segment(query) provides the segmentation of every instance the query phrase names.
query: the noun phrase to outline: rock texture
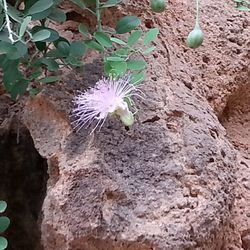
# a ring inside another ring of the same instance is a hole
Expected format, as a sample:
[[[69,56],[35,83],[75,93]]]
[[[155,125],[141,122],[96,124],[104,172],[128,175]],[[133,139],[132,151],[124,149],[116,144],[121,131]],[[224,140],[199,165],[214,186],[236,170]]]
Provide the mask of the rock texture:
[[[47,194],[43,205],[42,242],[45,250],[65,250],[174,250],[195,249],[199,250],[248,249],[249,239],[248,231],[241,235],[240,231],[234,232],[232,217],[234,200],[237,193],[237,179],[239,166],[234,149],[226,138],[226,131],[219,122],[216,113],[224,122],[225,107],[229,107],[228,100],[233,93],[249,83],[249,22],[248,14],[236,11],[232,3],[208,1],[201,2],[201,21],[206,37],[203,47],[196,50],[189,50],[185,45],[185,38],[193,27],[194,19],[194,3],[186,1],[169,1],[168,11],[159,15],[152,14],[149,10],[147,1],[130,1],[127,8],[117,11],[120,16],[123,12],[138,14],[144,21],[143,25],[147,27],[161,27],[161,33],[156,43],[157,49],[148,60],[150,67],[148,74],[149,78],[141,88],[147,96],[146,100],[137,100],[139,111],[135,125],[128,132],[116,119],[109,119],[99,133],[89,136],[89,131],[83,130],[76,134],[72,131],[69,119],[70,101],[76,89],[85,89],[99,78],[101,73],[97,62],[85,67],[83,74],[66,74],[62,83],[54,87],[48,87],[35,98],[28,100],[23,119],[33,138],[36,147],[42,156],[48,159],[50,177],[47,188]],[[249,107],[243,112],[249,112]]]

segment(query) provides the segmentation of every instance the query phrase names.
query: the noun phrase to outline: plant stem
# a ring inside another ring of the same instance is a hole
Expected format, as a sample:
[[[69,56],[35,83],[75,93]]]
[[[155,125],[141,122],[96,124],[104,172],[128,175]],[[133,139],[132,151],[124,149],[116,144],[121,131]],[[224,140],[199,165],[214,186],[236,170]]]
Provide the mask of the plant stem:
[[[199,0],[196,0],[196,26],[199,26]]]
[[[101,31],[102,30],[101,21],[101,16],[100,1],[98,0],[96,0],[96,15],[97,19],[98,31]]]
[[[1,1],[3,2],[4,11],[5,15],[6,22],[6,26],[9,34],[9,38],[12,44],[16,41],[14,40],[13,36],[13,32],[11,28],[11,22],[8,15],[8,8],[6,0]]]

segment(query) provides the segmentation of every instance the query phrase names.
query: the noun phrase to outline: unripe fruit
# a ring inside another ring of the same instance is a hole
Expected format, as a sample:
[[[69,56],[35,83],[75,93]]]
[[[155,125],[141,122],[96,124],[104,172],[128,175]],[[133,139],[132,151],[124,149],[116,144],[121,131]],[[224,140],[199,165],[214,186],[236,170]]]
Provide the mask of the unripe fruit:
[[[162,12],[166,9],[166,0],[151,0],[150,2],[150,6],[153,12],[161,13]]]
[[[199,26],[200,25],[196,25],[194,29],[190,32],[187,38],[187,43],[188,47],[193,48],[193,49],[197,48],[203,43],[204,37],[203,33]]]

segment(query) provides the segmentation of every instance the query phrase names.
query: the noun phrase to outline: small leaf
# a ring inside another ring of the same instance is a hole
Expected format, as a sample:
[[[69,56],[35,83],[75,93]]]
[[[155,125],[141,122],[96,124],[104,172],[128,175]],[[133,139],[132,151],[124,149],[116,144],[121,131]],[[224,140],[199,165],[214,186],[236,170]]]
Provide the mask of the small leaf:
[[[34,34],[33,33],[32,40],[34,42],[43,41],[48,38],[50,37],[51,33],[49,30],[45,29],[44,29],[42,30],[41,30],[37,32]]]
[[[109,61],[109,63],[112,69],[112,73],[113,72],[118,76],[120,76],[126,73],[127,67],[127,63],[123,61],[118,61],[120,62],[116,61]]]
[[[69,55],[70,47],[69,43],[65,41],[61,41],[59,42],[58,42],[56,47],[57,47],[60,52],[65,56],[68,56]]]
[[[66,14],[61,10],[57,8],[55,8],[55,10],[54,8],[50,14],[49,14],[48,18],[52,20],[60,23],[65,22],[67,17],[66,18]]]
[[[46,77],[40,80],[40,82],[45,84],[55,82],[59,80],[60,80],[59,76],[49,76],[47,77]]]
[[[6,202],[1,200],[0,203],[0,213],[2,213],[6,210],[7,206],[7,203]]]
[[[86,25],[82,23],[78,26],[78,27],[80,34],[81,32],[84,36],[89,37],[90,34]]]
[[[2,233],[9,227],[10,223],[10,221],[8,217],[4,216],[3,216],[1,217],[0,218],[0,233]]]
[[[144,44],[147,45],[151,42],[157,37],[159,33],[159,29],[157,28],[152,28],[154,29],[150,29],[145,35],[144,40]]]
[[[117,57],[122,57],[126,58],[129,54],[130,50],[126,48],[122,48],[120,49],[119,49],[114,52],[114,55],[119,56]]]
[[[25,17],[20,27],[19,34],[19,36],[21,39],[26,31],[27,27],[29,24],[31,20],[31,16],[26,16],[28,17]]]
[[[0,41],[0,55],[3,54],[12,53],[10,52],[15,52],[16,50],[16,48],[10,43],[4,41]]]
[[[70,46],[70,55],[76,57],[82,57],[80,56],[84,55],[85,51],[85,46],[83,42],[79,41],[73,41]]]
[[[13,44],[16,49],[16,50],[7,54],[7,57],[12,60],[18,59],[25,56],[26,55],[28,50],[27,45],[23,43],[20,41],[19,41],[14,44]]]
[[[157,46],[153,46],[148,48],[144,51],[143,52],[144,55],[151,53],[156,47]]]
[[[74,67],[79,67],[83,65],[83,63],[75,57],[71,56],[70,56],[66,58],[65,61],[66,63]]]
[[[5,250],[7,248],[8,244],[8,243],[7,239],[1,236],[0,237],[0,250]]]
[[[32,88],[30,89],[29,90],[29,95],[32,96],[36,96],[41,90],[37,88]],[[1,247],[0,249],[1,250]]]
[[[31,15],[42,12],[50,8],[54,4],[53,0],[41,0],[37,1],[34,5],[32,5],[28,11],[28,14]]]
[[[97,41],[104,47],[112,47],[112,43],[108,35],[107,35],[103,32],[98,31],[94,33],[94,36]]]
[[[6,90],[7,89],[11,95],[11,98],[15,100],[16,100],[17,96],[19,96],[25,93],[29,84],[29,81],[26,79],[22,78],[22,77],[21,73],[19,77],[15,82],[11,82],[5,83]]]
[[[143,72],[138,73],[132,74],[131,83],[131,84],[135,85],[139,85],[145,78],[145,76]]]
[[[8,4],[8,15],[15,21],[21,24],[23,20],[23,18],[21,17],[23,17],[22,13],[12,6]]]
[[[110,40],[115,43],[122,45],[127,45],[126,42],[125,42],[120,39],[113,37],[111,37]]]
[[[245,6],[242,5],[238,6],[235,8],[241,11],[250,11],[250,8],[249,8]]]
[[[58,64],[54,59],[50,58],[42,58],[41,61],[41,63],[47,66],[48,70],[54,72],[52,71],[57,71],[59,69],[59,65]],[[32,76],[35,78],[39,77],[41,74],[42,73],[38,71],[36,76]]]
[[[122,62],[125,60],[123,58],[119,57],[109,56],[111,57],[107,57],[106,60],[109,61],[118,62]]]
[[[128,60],[127,63],[127,68],[130,70],[141,70],[145,69],[146,65],[147,65],[145,61],[143,60]]]
[[[131,46],[132,46],[137,43],[140,38],[142,34],[142,31],[138,30],[139,31],[134,31],[128,38],[128,45]]]
[[[51,8],[49,9],[48,9],[38,13],[32,15],[32,21],[45,19],[46,18],[51,14],[52,10]]]
[[[97,50],[103,52],[104,51],[104,47],[98,43],[92,40],[87,40],[89,41],[85,41],[85,43],[88,48]]]
[[[123,34],[129,32],[133,30],[140,25],[141,22],[139,18],[135,16],[126,16],[122,18],[117,22],[116,28],[116,32],[119,34]]]

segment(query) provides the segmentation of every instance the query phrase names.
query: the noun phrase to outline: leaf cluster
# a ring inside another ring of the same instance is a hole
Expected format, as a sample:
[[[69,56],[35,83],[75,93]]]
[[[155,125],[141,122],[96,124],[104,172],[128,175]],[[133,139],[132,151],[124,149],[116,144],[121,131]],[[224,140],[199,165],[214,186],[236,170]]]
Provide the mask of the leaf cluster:
[[[117,24],[115,28],[108,27],[106,31],[102,26],[102,13],[105,8],[114,7],[121,3],[121,0],[109,0],[105,1],[93,0],[70,0],[75,4],[86,11],[88,11],[94,15],[98,23],[97,28],[94,32],[90,32],[88,27],[84,24],[79,24],[79,32],[83,35],[83,39],[79,41],[69,41],[58,33],[55,29],[51,28],[51,22],[63,23],[67,19],[65,13],[59,8],[61,0],[17,0],[15,6],[8,4],[6,0],[0,0],[0,67],[3,72],[3,84],[14,100],[27,91],[31,95],[36,95],[44,84],[51,83],[59,80],[57,73],[61,67],[79,67],[83,65],[82,59],[87,49],[96,50],[102,55],[104,63],[104,71],[107,75],[120,76],[128,73],[133,75],[132,80],[134,84],[140,83],[144,78],[144,71],[146,67],[145,55],[153,51],[155,47],[150,44],[155,39],[159,32],[157,28],[144,32],[140,29],[141,20],[135,16],[126,16],[118,20]]]
[[[7,228],[9,227],[10,223],[10,221],[8,217],[4,216],[0,216],[0,233],[4,233]],[[8,242],[6,238],[2,236],[0,236],[0,250],[3,250],[7,248],[8,244]],[[6,212],[5,211],[7,207],[7,203],[6,202],[1,200],[0,203],[0,213]]]
[[[234,0],[234,1],[236,4],[236,8],[241,11],[250,11],[250,1],[246,0]]]

